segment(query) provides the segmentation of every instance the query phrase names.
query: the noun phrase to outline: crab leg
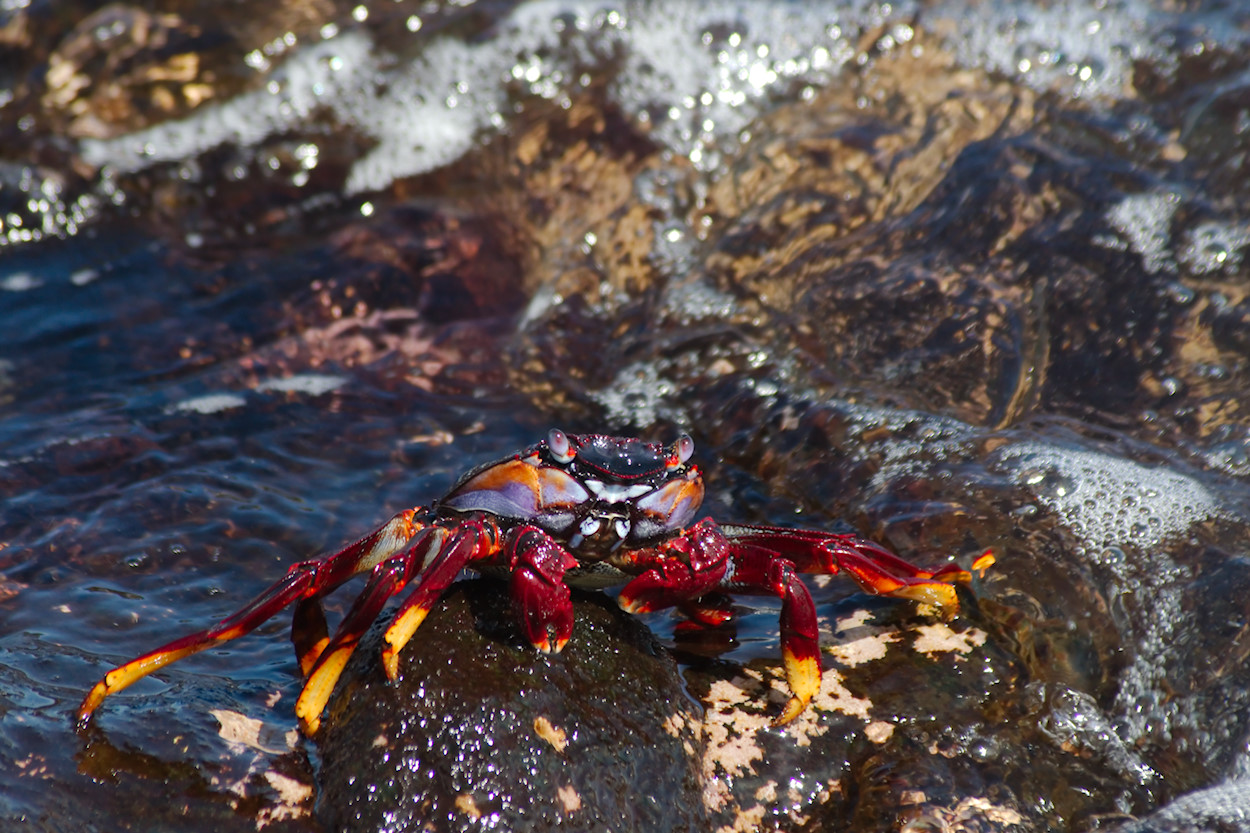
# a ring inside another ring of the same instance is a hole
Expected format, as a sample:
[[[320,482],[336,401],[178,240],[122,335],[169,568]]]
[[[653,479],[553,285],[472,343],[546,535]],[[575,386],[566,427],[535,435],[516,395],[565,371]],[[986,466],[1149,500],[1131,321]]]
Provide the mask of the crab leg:
[[[329,637],[324,608],[319,597],[304,598],[297,602],[294,609],[291,630],[291,640],[295,648],[302,676],[306,680],[328,644]]]
[[[819,688],[821,677],[819,657],[817,616],[810,593],[799,578],[794,564],[770,548],[728,539],[712,521],[705,520],[653,551],[644,551],[637,556],[638,560],[654,559],[654,564],[626,585],[617,599],[623,608],[634,613],[655,610],[673,606],[698,608],[697,600],[716,590],[771,594],[781,599],[781,641],[785,671],[792,696],[773,725],[784,725],[801,713]]]
[[[545,653],[559,653],[572,635],[574,616],[569,590],[564,583],[564,575],[567,569],[578,565],[577,560],[547,533],[539,528],[527,525],[513,534],[511,593],[521,627],[526,637],[536,649]]]
[[[431,527],[419,534],[408,549],[375,566],[366,586],[340,624],[335,634],[315,664],[296,703],[295,712],[304,733],[311,737],[318,732],[322,713],[347,662],[362,637],[390,598],[402,590],[415,578],[418,582],[415,591],[400,609],[383,639],[389,643],[382,656],[386,664],[386,651],[390,649],[392,631],[410,629],[403,639],[405,643],[432,605],[474,554],[485,535],[481,523],[469,522],[450,535],[443,527]]]
[[[639,573],[622,590],[618,598],[619,605],[629,613],[649,612],[691,602],[719,587],[729,568],[729,542],[709,518],[690,527],[682,536],[670,540],[653,550],[643,550],[631,553],[627,562]]]
[[[463,568],[471,562],[479,562],[489,557],[497,547],[497,531],[492,524],[489,528],[480,521],[467,521],[458,527],[446,546],[432,556],[427,567],[421,572],[417,587],[401,606],[383,636],[382,663],[388,678],[393,681],[398,678],[398,655],[424,620],[429,611]]]
[[[676,626],[678,630],[712,628],[724,626],[734,618],[732,599],[724,595],[712,593],[696,599],[679,603],[677,607],[687,619]]]
[[[780,617],[780,638],[787,681],[792,694],[783,711],[773,722],[774,727],[784,725],[802,713],[811,699],[819,689],[822,676],[819,654],[817,614],[813,600],[792,562],[765,548],[733,542],[733,573],[723,587],[734,592],[759,593],[777,596],[782,602]]]
[[[958,612],[959,603],[952,582],[967,582],[971,575],[954,564],[948,564],[935,571],[925,570],[903,559],[881,546],[858,536],[778,527],[747,525],[726,525],[722,529],[734,545],[763,547],[789,559],[800,572],[832,574],[845,570],[865,592],[912,600],[931,604],[948,614]]]
[[[399,513],[377,530],[326,559],[305,561],[292,566],[284,577],[264,591],[245,607],[209,628],[178,639],[111,670],[90,691],[78,709],[77,726],[85,727],[94,712],[106,697],[124,689],[140,679],[173,662],[248,633],[294,602],[324,595],[355,575],[371,568],[404,546],[421,525],[413,518],[425,510],[419,508]]]

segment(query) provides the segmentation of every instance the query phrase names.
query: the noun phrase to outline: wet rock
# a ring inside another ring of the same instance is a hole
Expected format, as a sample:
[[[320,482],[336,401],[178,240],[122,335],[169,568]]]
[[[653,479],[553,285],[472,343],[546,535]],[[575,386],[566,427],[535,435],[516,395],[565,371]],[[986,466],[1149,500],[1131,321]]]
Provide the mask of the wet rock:
[[[918,822],[962,826],[984,809],[980,824],[1039,824],[1149,813],[1245,761],[1238,742],[1250,728],[1241,665],[1243,609],[1234,599],[1245,580],[1246,519],[1244,486],[1219,475],[1245,471],[1244,288],[1224,270],[1240,249],[1231,230],[1221,238],[1222,258],[1202,260],[1187,241],[1214,239],[1208,221],[1132,166],[1109,171],[1080,131],[1044,126],[1059,115],[1025,93],[1007,110],[979,77],[964,75],[958,92],[932,90],[923,59],[881,60],[863,89],[828,92],[792,123],[783,107],[770,124],[784,127],[748,151],[689,216],[710,220],[679,275],[655,256],[646,292],[605,293],[604,287],[636,287],[641,271],[612,257],[595,261],[598,279],[552,275],[562,300],[528,323],[525,346],[544,380],[566,395],[577,389],[540,369],[570,364],[569,343],[617,371],[579,399],[623,429],[669,420],[692,427],[698,440],[821,518],[842,517],[919,561],[993,546],[1000,559],[986,587],[985,624],[1020,661],[989,672],[996,699],[985,715],[970,715],[925,698],[899,713],[945,715],[952,727],[937,746],[901,735],[862,772],[899,773],[840,818],[859,829],[880,829],[910,805]],[[771,519],[769,499],[757,496],[734,509]],[[834,776],[845,791],[865,778],[853,764]],[[645,218],[622,213],[640,239],[654,229]],[[772,774],[788,769],[785,750],[769,749]],[[839,104],[841,95],[884,102],[864,109]],[[653,181],[639,175],[635,200],[646,203]],[[650,321],[647,329],[605,324]],[[916,795],[894,784],[922,784]]]
[[[1219,785],[1181,796],[1173,803],[1144,819],[1115,828],[1118,833],[1195,833],[1199,831],[1218,831],[1222,833],[1244,833],[1250,830],[1250,778],[1231,779]]]
[[[778,663],[762,659],[737,670],[725,662],[690,672],[691,688],[705,706],[703,754],[704,799],[714,819],[713,830],[891,829],[922,815],[938,816],[958,810],[970,818],[993,819],[997,813],[1024,819],[1029,813],[1021,798],[985,779],[970,726],[978,727],[996,710],[1014,675],[1012,658],[986,639],[986,634],[967,618],[943,623],[918,614],[911,604],[887,602],[862,606],[863,598],[846,599],[845,588],[824,581],[815,594],[822,611],[834,610],[822,633],[824,673],[821,688],[806,711],[782,729],[770,726],[770,719],[788,695]],[[935,777],[954,769],[964,773],[959,779]]]
[[[1010,692],[1014,663],[972,621],[938,622],[919,614],[909,602],[886,602],[869,611],[847,602],[844,614],[827,624],[823,684],[806,711],[782,729],[771,724],[789,694],[776,657],[738,669],[719,661],[691,671],[689,694],[673,674],[671,661],[641,623],[592,598],[579,604],[576,635],[561,655],[548,660],[521,643],[513,627],[509,605],[495,581],[460,584],[422,626],[420,643],[405,651],[404,677],[396,687],[386,683],[376,665],[376,640],[363,644],[344,674],[346,685],[332,703],[321,739],[320,816],[329,829],[356,831],[504,827],[639,830],[781,830],[814,823],[842,826],[852,819],[881,825],[926,814],[984,820],[1031,817],[1024,795],[989,786],[983,771],[988,746],[1009,757],[1012,749],[988,720]],[[824,581],[817,602],[843,601],[845,589]],[[750,616],[774,630],[775,609]],[[912,774],[885,775],[907,761]],[[936,780],[933,773],[950,770],[962,774]]]
[[[111,136],[169,116],[183,114],[213,96],[212,75],[201,79],[200,56],[206,46],[200,29],[175,14],[153,14],[133,6],[112,4],[83,19],[49,57],[43,106],[63,120],[61,128],[74,138]]]
[[[702,830],[706,825],[697,760],[697,710],[685,695],[674,663],[657,645],[647,630],[604,597],[578,600],[574,636],[562,653],[548,658],[527,646],[514,626],[505,584],[483,580],[458,584],[432,612],[401,658],[402,680],[391,686],[380,669],[377,637],[362,644],[344,675],[348,683],[333,700],[318,747],[321,755],[319,814],[328,829],[347,831],[462,830]]]

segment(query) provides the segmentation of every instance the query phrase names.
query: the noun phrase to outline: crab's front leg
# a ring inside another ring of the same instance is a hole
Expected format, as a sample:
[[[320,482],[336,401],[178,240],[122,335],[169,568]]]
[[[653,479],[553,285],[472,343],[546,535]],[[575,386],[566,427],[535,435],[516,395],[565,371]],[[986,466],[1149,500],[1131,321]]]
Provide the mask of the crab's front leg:
[[[694,602],[718,586],[723,579],[728,565],[728,544],[709,519],[694,526],[683,535],[655,547],[623,553],[614,559],[615,566],[637,574],[623,589],[618,600],[622,608],[631,613],[645,612]],[[571,636],[573,625],[573,609],[568,588],[564,583],[565,572],[579,563],[563,546],[540,528],[528,524],[513,532],[509,561],[513,601],[521,627],[527,639],[541,652],[560,652]]]
[[[621,607],[630,613],[642,613],[691,603],[720,586],[729,567],[730,545],[712,519],[704,519],[680,535],[653,548],[631,552],[621,558],[623,568],[637,575],[623,589],[618,598]]]
[[[782,712],[773,722],[776,727],[788,723],[801,714],[819,689],[822,677],[820,661],[818,620],[814,603],[809,591],[800,578],[794,563],[775,552],[758,546],[731,542],[733,572],[724,585],[725,589],[740,593],[772,595],[781,599],[780,637],[784,666],[791,696]]]
[[[511,573],[511,595],[520,625],[527,639],[536,649],[545,653],[559,653],[572,635],[574,617],[570,593],[563,580],[566,570],[577,565],[577,560],[546,532],[532,525],[519,528],[513,535],[510,558]]]

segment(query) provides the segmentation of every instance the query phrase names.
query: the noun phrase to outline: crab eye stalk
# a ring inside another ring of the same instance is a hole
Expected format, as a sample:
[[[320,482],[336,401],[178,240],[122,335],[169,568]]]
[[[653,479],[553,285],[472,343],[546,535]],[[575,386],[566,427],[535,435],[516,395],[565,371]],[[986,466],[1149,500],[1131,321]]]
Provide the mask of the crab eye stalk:
[[[553,459],[562,464],[566,464],[572,461],[575,456],[568,437],[562,430],[553,428],[549,432],[547,439],[547,447]]]
[[[687,463],[693,455],[694,451],[694,440],[687,434],[684,433],[677,438],[674,444],[674,452],[677,459],[681,464]]]

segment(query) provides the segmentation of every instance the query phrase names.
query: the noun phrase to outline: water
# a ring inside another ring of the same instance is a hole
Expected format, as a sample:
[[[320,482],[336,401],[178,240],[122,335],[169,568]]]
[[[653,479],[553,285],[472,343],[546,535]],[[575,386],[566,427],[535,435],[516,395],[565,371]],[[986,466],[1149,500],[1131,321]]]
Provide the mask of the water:
[[[711,770],[718,819],[875,830],[922,812],[1041,829],[1091,829],[1154,813],[1160,826],[1242,828],[1250,711],[1244,691],[1247,492],[1245,217],[1245,11],[1215,2],[1177,13],[1166,4],[786,3],[423,3],[405,1],[239,11],[173,2],[161,12],[41,1],[0,10],[16,49],[0,75],[0,764],[0,824],[51,830],[316,830],[317,747],[293,734],[298,674],[281,615],[250,637],[177,664],[107,700],[88,736],[74,735],[70,715],[87,689],[110,666],[231,612],[298,560],[349,542],[399,510],[436,497],[462,472],[561,428],[695,434],[717,518],[857,528],[922,561],[995,547],[1000,559],[964,623],[988,635],[969,661],[902,656],[843,668],[873,731],[849,728],[833,774],[772,735],[764,758],[802,783],[789,801],[771,769],[736,779],[769,799],[756,811]],[[735,639],[689,644],[665,613],[646,620],[686,665],[694,696],[776,659],[776,605],[750,599]],[[912,645],[906,611],[853,597],[843,581],[813,583],[829,643],[865,606]],[[927,783],[925,804],[896,785]],[[827,782],[859,785],[854,801]]]

